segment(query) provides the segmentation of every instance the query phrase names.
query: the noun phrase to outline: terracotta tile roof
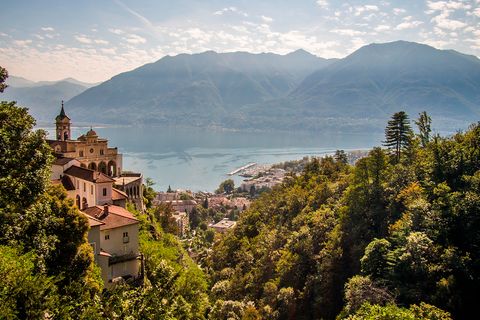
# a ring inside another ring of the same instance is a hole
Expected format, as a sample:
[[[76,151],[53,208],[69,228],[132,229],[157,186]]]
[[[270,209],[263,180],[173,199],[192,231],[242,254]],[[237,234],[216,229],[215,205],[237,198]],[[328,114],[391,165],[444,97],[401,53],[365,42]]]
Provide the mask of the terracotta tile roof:
[[[88,218],[89,226],[92,227],[101,225],[105,224],[103,222],[95,218],[90,216],[84,212],[81,213],[83,214]]]
[[[105,224],[100,226],[100,230],[105,230],[112,229],[125,226],[139,223],[139,220],[134,217],[132,213],[121,207],[113,205],[108,205],[108,214],[105,215],[104,210],[105,206],[95,206],[84,209],[83,212],[90,216],[99,220]]]
[[[123,176],[115,178],[115,184],[118,185],[127,185],[133,182],[137,181],[142,178],[141,175],[139,176]]]
[[[75,160],[75,158],[62,157],[55,159],[55,160],[53,164],[56,165],[60,165],[62,166],[70,162],[71,161]]]
[[[120,200],[127,199],[128,197],[126,193],[122,191],[115,188],[112,188],[112,200]]]
[[[76,166],[71,166],[71,167],[67,169],[64,173],[87,181],[99,183],[106,182],[114,182],[114,180],[106,175],[100,172],[99,172],[89,169]]]

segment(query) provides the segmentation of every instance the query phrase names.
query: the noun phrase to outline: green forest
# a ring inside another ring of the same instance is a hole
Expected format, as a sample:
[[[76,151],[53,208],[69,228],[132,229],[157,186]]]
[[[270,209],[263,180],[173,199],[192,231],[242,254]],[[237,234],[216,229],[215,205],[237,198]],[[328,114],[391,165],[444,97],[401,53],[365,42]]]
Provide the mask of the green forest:
[[[88,223],[61,186],[52,186],[49,180],[53,157],[42,130],[34,130],[35,121],[25,108],[3,101],[0,108],[0,319],[343,319],[475,319],[480,273],[480,123],[472,124],[468,130],[444,137],[432,133],[430,116],[422,112],[412,126],[405,112],[396,112],[386,126],[384,146],[375,148],[353,165],[348,164],[344,151],[338,151],[335,155],[309,161],[300,174],[291,173],[282,184],[260,195],[247,210],[241,213],[237,225],[231,231],[202,242],[207,253],[200,263],[190,258],[182,243],[169,231],[162,210],[149,209],[146,214],[136,213],[141,222],[140,249],[145,258],[145,278],[141,286],[125,284],[105,291],[87,239]],[[151,186],[146,188],[145,199],[149,204],[153,190]],[[8,74],[0,68],[0,86]]]

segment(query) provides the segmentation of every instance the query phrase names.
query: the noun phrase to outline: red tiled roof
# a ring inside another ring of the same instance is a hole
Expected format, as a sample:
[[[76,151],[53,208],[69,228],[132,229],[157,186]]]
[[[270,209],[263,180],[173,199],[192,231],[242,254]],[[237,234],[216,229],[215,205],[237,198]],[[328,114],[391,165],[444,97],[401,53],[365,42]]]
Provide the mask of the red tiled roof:
[[[97,226],[101,225],[100,226],[104,224],[103,222],[95,218],[90,216],[84,212],[81,212],[88,218],[89,226],[92,227]]]
[[[115,188],[112,188],[112,200],[120,200],[127,199],[128,197],[126,193],[122,191]]]
[[[75,160],[75,158],[62,157],[55,159],[55,160],[53,164],[56,165],[60,165],[62,166],[70,162],[71,161]]]
[[[71,167],[67,169],[64,173],[87,181],[99,183],[106,182],[114,182],[114,180],[106,175],[100,172],[95,171],[90,169],[84,168],[77,166],[71,166]]]
[[[100,226],[100,230],[112,229],[129,225],[136,224],[140,221],[134,217],[132,213],[121,207],[113,205],[108,205],[108,213],[106,216],[104,213],[104,206],[95,206],[84,209],[83,212],[90,216],[95,218],[99,220],[105,224]]]

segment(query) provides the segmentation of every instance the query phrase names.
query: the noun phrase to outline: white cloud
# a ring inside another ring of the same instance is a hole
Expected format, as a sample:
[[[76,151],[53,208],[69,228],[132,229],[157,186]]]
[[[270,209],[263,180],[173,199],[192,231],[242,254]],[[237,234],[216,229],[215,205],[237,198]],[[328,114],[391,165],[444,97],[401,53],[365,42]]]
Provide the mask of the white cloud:
[[[274,19],[270,17],[262,15],[261,18],[264,22],[269,23],[273,22]]]
[[[350,29],[332,29],[331,32],[336,34],[350,36],[355,36],[364,35],[367,33],[356,30]]]
[[[455,30],[463,28],[467,26],[467,24],[463,22],[457,20],[449,19],[449,11],[445,11],[440,14],[432,18],[431,21],[435,23],[437,27],[444,29],[451,30]]]
[[[402,8],[393,8],[393,13],[396,15],[400,15],[406,13],[406,10]]]
[[[75,38],[78,42],[85,44],[91,44],[92,42],[92,40],[86,36],[84,35],[76,35]]]
[[[117,52],[115,48],[101,48],[100,51],[105,54],[111,55],[115,55]]]
[[[105,40],[101,39],[95,39],[94,41],[96,44],[107,45],[109,44],[109,42]]]
[[[146,43],[146,39],[138,35],[134,34],[130,34],[126,36],[128,37],[122,38],[129,43],[134,44],[142,44]]]
[[[378,32],[382,32],[387,31],[391,29],[391,27],[387,25],[379,25],[373,29]]]
[[[125,31],[124,31],[120,29],[116,29],[110,28],[111,29],[107,29],[112,33],[117,35],[121,35],[125,34]]]
[[[374,5],[365,5],[363,6],[358,6],[354,7],[354,11],[355,11],[354,15],[357,16],[367,12],[375,12],[379,11],[379,10],[378,6]]]
[[[30,39],[26,40],[15,40],[13,41],[15,45],[22,47],[25,47],[32,43],[32,40],[28,40]]]
[[[229,12],[234,13],[236,13],[245,17],[248,17],[248,15],[247,13],[240,10],[236,7],[230,6],[232,7],[226,7],[220,10],[214,12],[213,14],[216,15],[222,15]]]
[[[430,10],[426,13],[430,14],[436,11],[454,10],[465,9],[470,9],[471,5],[464,2],[458,1],[427,1],[427,6]]]
[[[398,30],[400,30],[413,29],[424,23],[421,21],[405,21],[405,22],[398,24],[395,29]]]
[[[8,37],[8,35],[6,33],[0,32],[0,36],[4,37]]]
[[[316,2],[318,6],[320,6],[322,8],[328,7],[329,4],[327,0],[317,0]]]
[[[478,17],[480,17],[480,8],[475,8],[475,10],[473,12],[474,15]]]
[[[42,27],[41,30],[48,32],[53,32],[55,29],[52,27]]]

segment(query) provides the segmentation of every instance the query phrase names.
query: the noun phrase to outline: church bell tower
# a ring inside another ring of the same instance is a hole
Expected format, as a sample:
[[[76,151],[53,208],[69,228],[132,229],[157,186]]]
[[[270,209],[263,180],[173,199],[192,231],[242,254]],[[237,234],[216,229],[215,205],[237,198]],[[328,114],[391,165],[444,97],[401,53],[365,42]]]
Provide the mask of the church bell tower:
[[[71,126],[70,118],[65,114],[64,107],[64,103],[62,99],[62,102],[60,114],[56,117],[56,136],[57,140],[62,141],[70,140],[71,138],[71,133],[70,124]]]

